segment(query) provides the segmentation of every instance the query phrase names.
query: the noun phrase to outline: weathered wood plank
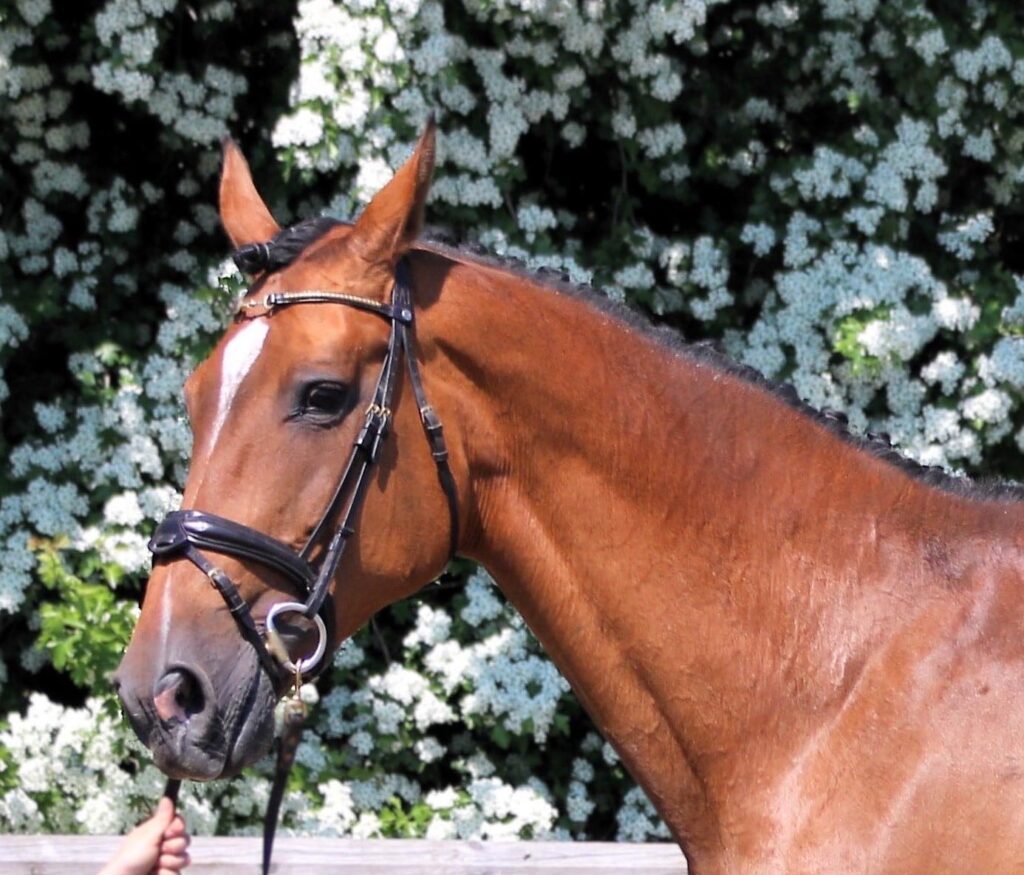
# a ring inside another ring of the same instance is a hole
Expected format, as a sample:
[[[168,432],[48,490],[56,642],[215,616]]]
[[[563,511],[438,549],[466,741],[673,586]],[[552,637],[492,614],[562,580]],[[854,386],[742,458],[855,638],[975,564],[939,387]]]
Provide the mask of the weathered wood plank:
[[[274,875],[326,875],[330,873],[359,873],[363,875],[523,875],[527,873],[558,873],[562,875],[608,875],[612,873],[637,872],[646,875],[686,875],[687,867],[678,847],[668,844],[585,843],[318,839],[279,837],[275,846]],[[73,836],[0,836],[0,871],[6,875],[81,875],[96,872],[109,858],[122,840],[117,837]],[[196,837],[192,843],[189,875],[249,875],[258,872],[261,840],[254,838],[222,838]]]

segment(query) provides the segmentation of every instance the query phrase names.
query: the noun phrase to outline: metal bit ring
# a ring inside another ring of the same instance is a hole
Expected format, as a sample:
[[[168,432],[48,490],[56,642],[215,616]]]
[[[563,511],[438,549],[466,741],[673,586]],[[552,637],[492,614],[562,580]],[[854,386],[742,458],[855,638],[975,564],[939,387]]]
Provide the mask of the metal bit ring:
[[[315,650],[311,656],[301,659],[297,663],[291,660],[275,626],[275,619],[279,614],[288,612],[303,613],[307,607],[297,602],[282,602],[274,605],[269,611],[265,620],[268,648],[286,671],[294,675],[306,675],[319,663],[325,652],[327,641],[326,627],[322,618],[317,614],[312,617],[318,633],[318,642]]]

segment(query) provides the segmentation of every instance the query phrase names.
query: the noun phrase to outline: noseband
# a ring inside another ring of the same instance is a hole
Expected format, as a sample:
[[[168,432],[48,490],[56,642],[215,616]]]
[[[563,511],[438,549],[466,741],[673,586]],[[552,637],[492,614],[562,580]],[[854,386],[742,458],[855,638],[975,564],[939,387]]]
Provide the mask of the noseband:
[[[329,502],[302,549],[297,552],[283,542],[243,524],[194,508],[169,513],[159,525],[148,544],[155,560],[186,558],[201,570],[224,599],[244,638],[252,645],[276,692],[284,678],[294,681],[296,692],[302,679],[317,676],[326,665],[327,626],[322,615],[330,586],[346,547],[355,532],[355,524],[369,481],[370,471],[377,460],[391,421],[399,359],[403,356],[422,425],[449,508],[449,560],[456,554],[459,532],[457,496],[441,422],[427,400],[413,346],[413,313],[408,263],[403,258],[397,263],[390,304],[336,292],[315,290],[274,293],[240,303],[238,316],[265,317],[281,306],[328,303],[341,304],[378,315],[392,323],[387,348],[376,386],[342,475]],[[250,560],[285,577],[305,599],[277,604],[266,615],[264,640],[247,604],[230,577],[203,554],[203,550]],[[286,708],[277,768],[264,823],[263,873],[268,872],[278,811],[301,734],[304,708],[296,697]],[[315,623],[319,640],[314,653],[294,663],[276,630],[275,619],[280,613],[300,613]],[[316,566],[310,558],[336,516],[339,520]],[[176,800],[180,782],[172,778],[165,793]]]

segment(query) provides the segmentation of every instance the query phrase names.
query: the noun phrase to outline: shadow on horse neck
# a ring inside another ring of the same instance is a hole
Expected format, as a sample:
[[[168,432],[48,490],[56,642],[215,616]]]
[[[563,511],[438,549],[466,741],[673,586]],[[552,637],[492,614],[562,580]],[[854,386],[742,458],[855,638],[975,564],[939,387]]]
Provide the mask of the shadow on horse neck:
[[[898,463],[711,354],[666,340],[584,293],[546,287],[540,281],[443,247],[427,244],[412,255],[427,373],[445,390],[447,415],[464,444],[476,508],[462,550],[490,569],[650,797],[698,872],[899,871],[998,870],[1010,846],[990,841],[984,858],[965,823],[992,814],[973,794],[996,786],[995,799],[1021,808],[1019,744],[1012,742],[1012,781],[1001,784],[991,747],[1019,732],[1020,633],[1017,600],[1021,511],[1013,490],[989,491]],[[985,721],[1005,706],[1015,718],[998,729]]]

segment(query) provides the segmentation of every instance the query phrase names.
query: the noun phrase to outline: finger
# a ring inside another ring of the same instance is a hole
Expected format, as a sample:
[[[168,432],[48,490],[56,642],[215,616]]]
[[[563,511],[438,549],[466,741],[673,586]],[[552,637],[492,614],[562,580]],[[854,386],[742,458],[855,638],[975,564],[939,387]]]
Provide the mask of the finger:
[[[179,855],[161,855],[158,862],[158,871],[159,875],[171,875],[180,871],[188,866],[190,862],[190,856],[186,853]]]
[[[153,816],[154,820],[160,823],[162,828],[166,828],[171,823],[175,813],[175,807],[174,803],[170,798],[163,796],[159,801]]]
[[[158,841],[172,819],[174,811],[173,803],[165,797],[161,797],[156,809],[152,815],[137,826],[132,833],[144,841]]]
[[[179,855],[185,852],[189,842],[188,836],[178,836],[169,839],[165,838],[161,844],[160,851],[163,854]]]
[[[177,815],[169,824],[164,831],[163,835],[165,839],[187,834],[186,826],[180,815]]]

